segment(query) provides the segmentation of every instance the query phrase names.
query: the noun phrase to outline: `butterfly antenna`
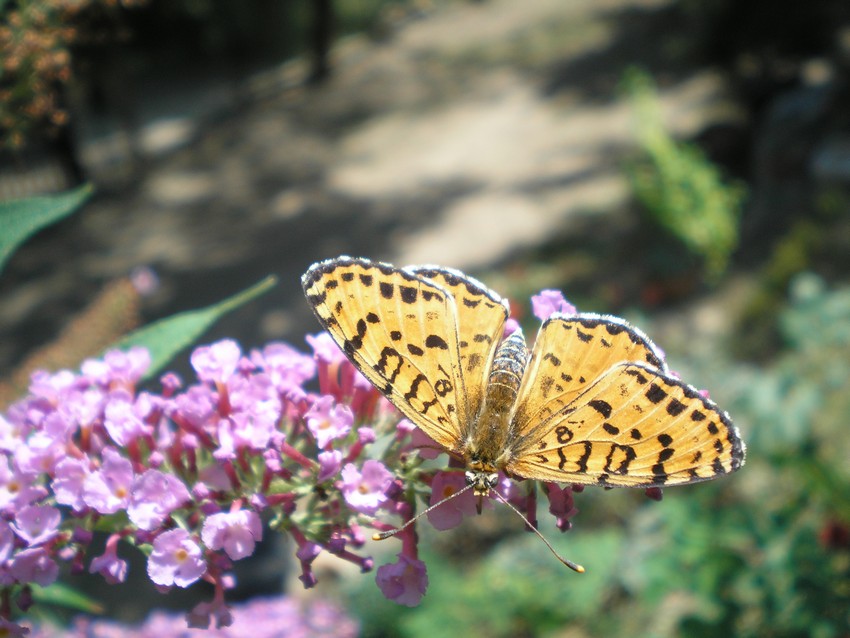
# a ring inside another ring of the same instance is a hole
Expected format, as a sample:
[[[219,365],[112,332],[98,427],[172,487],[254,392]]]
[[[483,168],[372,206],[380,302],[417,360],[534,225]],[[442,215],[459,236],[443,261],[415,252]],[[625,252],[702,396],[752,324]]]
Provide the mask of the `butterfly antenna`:
[[[457,497],[472,488],[474,484],[468,484],[462,489],[455,492],[444,498],[437,503],[429,507],[410,519],[401,526],[393,529],[373,534],[372,539],[377,541],[386,539],[397,534],[416,522],[420,518],[441,505],[450,500]]]
[[[578,573],[585,573],[584,567],[566,559],[559,554],[541,532],[533,525],[529,521],[523,513],[496,490],[494,488],[493,492],[503,503],[510,507],[543,542],[557,559],[565,565]]]

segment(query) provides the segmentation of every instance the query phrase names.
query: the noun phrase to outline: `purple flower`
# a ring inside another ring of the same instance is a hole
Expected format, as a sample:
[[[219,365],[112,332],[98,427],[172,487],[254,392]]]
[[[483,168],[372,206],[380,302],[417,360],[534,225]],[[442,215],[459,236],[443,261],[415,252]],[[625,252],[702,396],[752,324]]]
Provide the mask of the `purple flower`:
[[[533,314],[543,322],[553,314],[558,313],[569,315],[577,314],[577,309],[565,299],[562,292],[557,290],[543,290],[537,295],[531,297]]]
[[[228,387],[232,413],[228,422],[220,423],[219,436],[222,440],[222,448],[264,450],[278,432],[277,425],[281,415],[282,406],[278,394],[269,377],[264,374],[256,374],[248,378],[235,378],[230,381]],[[225,458],[232,458],[225,453]]]
[[[241,354],[240,346],[234,340],[226,339],[207,346],[202,346],[195,349],[190,358],[191,364],[200,380],[204,381],[226,383],[236,370]]]
[[[14,548],[15,539],[13,531],[10,525],[4,520],[0,519],[0,563],[5,562],[11,554]]]
[[[411,607],[418,605],[425,593],[428,585],[428,579],[425,564],[421,561],[402,554],[398,554],[398,562],[384,565],[378,568],[376,575],[376,583],[386,598],[399,604]]]
[[[430,523],[438,530],[445,530],[453,528],[460,524],[464,516],[474,515],[476,511],[476,499],[471,490],[452,498],[438,507],[428,512],[427,516]],[[430,504],[434,505],[440,501],[457,493],[465,487],[466,483],[464,475],[458,472],[437,472],[433,480]]]
[[[358,439],[359,443],[364,445],[369,444],[375,442],[376,438],[375,432],[373,428],[364,426],[357,429]]]
[[[315,358],[327,364],[340,364],[347,360],[342,351],[333,340],[329,333],[322,332],[315,335],[307,335],[306,340],[313,349]]]
[[[10,453],[14,453],[17,448],[24,444],[24,436],[25,434],[20,426],[8,420],[0,413],[0,451]]]
[[[274,385],[278,390],[288,396],[293,395],[302,398],[305,394],[301,385],[306,381],[313,378],[316,373],[316,364],[312,357],[299,352],[289,345],[284,343],[272,343],[265,346],[261,352],[254,350],[251,354],[251,361],[266,372]]]
[[[35,547],[18,552],[12,560],[9,569],[11,575],[18,583],[28,583],[33,582],[42,586],[47,586],[55,582],[59,571],[58,566],[49,556],[45,549],[40,547]]]
[[[417,449],[420,457],[424,459],[434,459],[444,452],[444,448],[438,444],[420,428],[414,427],[411,436],[411,446]],[[403,418],[401,424],[409,421]]]
[[[170,514],[185,503],[191,500],[191,496],[185,485],[175,476],[151,469],[145,472],[135,480],[132,486],[130,503],[128,509],[128,515],[131,521],[141,529],[150,531],[161,525]]]
[[[30,634],[30,629],[16,623],[0,618],[0,635],[9,638],[24,638]]]
[[[504,326],[502,338],[506,338],[515,332],[521,329],[520,323],[515,319],[513,317],[509,317],[506,321]]]
[[[117,542],[119,539],[119,535],[113,535],[107,542],[104,553],[100,556],[94,558],[91,563],[89,569],[89,573],[100,573],[103,578],[110,584],[116,584],[125,581],[127,576],[128,568],[127,562],[117,556]]]
[[[352,509],[365,514],[374,514],[377,510],[388,498],[385,493],[392,482],[393,476],[381,462],[374,460],[367,460],[363,465],[362,474],[353,463],[346,464],[342,471],[342,484],[341,488],[346,501]]]
[[[248,510],[240,510],[235,512],[219,513],[209,516],[204,523],[201,535],[204,544],[211,549],[217,550],[224,549],[225,553],[233,560],[238,560],[250,555],[254,552],[256,542],[262,540],[262,524],[259,517],[255,512]]]
[[[61,520],[61,514],[57,508],[46,505],[29,505],[20,509],[17,513],[12,528],[18,536],[27,542],[28,546],[35,546],[43,543],[54,537],[58,531]]]
[[[105,387],[115,385],[132,386],[141,378],[150,366],[150,355],[146,348],[136,346],[125,352],[118,350],[109,350],[102,359],[89,359],[82,364],[81,369],[83,376],[95,383]]]
[[[28,387],[29,392],[33,397],[44,399],[52,406],[58,404],[61,396],[74,386],[77,381],[77,377],[70,370],[61,370],[53,373],[43,370],[37,370],[31,376],[30,383]]]
[[[25,474],[9,468],[8,458],[0,455],[0,510],[15,510],[42,498],[45,493],[44,488],[34,483],[37,477],[33,474]]]
[[[569,529],[570,525],[569,519],[579,512],[574,506],[573,489],[569,486],[561,488],[554,484],[548,484],[549,512],[556,517],[556,524],[559,529],[563,531]]]
[[[86,508],[83,495],[85,481],[89,474],[88,463],[72,457],[68,457],[60,461],[56,466],[52,487],[57,503],[70,506],[74,510],[79,512]]]
[[[198,604],[186,615],[187,623],[190,628],[208,629],[213,620],[216,630],[233,625],[233,616],[231,610],[226,604],[223,596],[215,599],[211,602],[202,602]],[[245,618],[246,623],[239,626],[244,628],[246,624],[250,625],[253,624],[253,619]],[[257,636],[255,628],[252,632],[252,635]]]
[[[65,456],[66,452],[65,442],[68,437],[69,430],[72,425],[69,421],[57,412],[51,412],[44,417],[40,424],[39,429],[29,436],[25,444],[18,447],[14,454],[14,462],[17,469],[22,473],[31,474],[52,473],[57,462]]]
[[[318,454],[319,470],[316,482],[321,483],[332,478],[338,474],[341,468],[342,462],[342,455],[341,451],[336,450],[324,451]]]
[[[152,428],[143,421],[144,412],[139,408],[146,403],[141,400],[135,401],[130,393],[125,391],[119,391],[110,395],[104,409],[104,425],[112,440],[120,446],[125,447],[135,440],[145,436],[152,432]]]
[[[198,580],[207,571],[200,546],[192,539],[187,531],[179,528],[162,533],[153,541],[151,554],[148,560],[147,572],[152,581],[157,585],[187,587]]]
[[[74,424],[75,430],[82,426],[89,426],[102,416],[103,404],[106,398],[107,394],[101,387],[93,386],[82,391],[72,390],[58,408],[66,413],[70,422]]]
[[[316,439],[319,448],[323,449],[333,440],[343,437],[349,433],[354,419],[353,414],[348,406],[342,404],[334,405],[334,399],[330,396],[322,396],[305,415],[307,427]]]
[[[83,499],[88,506],[103,514],[111,514],[125,508],[129,505],[134,475],[131,463],[112,448],[108,447],[103,450],[103,462],[100,469],[86,477],[83,488]]]

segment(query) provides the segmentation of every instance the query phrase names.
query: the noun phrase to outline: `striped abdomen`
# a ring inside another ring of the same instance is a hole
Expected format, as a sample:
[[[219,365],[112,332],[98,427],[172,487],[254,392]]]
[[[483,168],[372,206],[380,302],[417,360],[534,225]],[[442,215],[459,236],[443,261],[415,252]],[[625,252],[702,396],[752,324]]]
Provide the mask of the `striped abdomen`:
[[[469,455],[470,463],[469,468],[475,470],[492,471],[502,468],[507,461],[508,443],[510,436],[510,417],[528,360],[528,351],[521,331],[516,331],[501,344],[497,350],[490,371],[482,410],[470,431],[465,452]]]

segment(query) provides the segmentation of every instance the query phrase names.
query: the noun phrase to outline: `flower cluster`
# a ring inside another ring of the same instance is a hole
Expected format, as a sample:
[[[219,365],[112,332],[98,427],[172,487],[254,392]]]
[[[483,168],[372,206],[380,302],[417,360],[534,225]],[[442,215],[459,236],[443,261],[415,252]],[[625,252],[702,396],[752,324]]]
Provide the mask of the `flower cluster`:
[[[199,605],[188,615],[191,627],[228,626],[233,620],[223,594],[232,583],[231,564],[252,554],[267,527],[293,538],[305,588],[317,584],[311,564],[322,551],[354,563],[365,573],[373,568],[373,560],[362,552],[368,526],[381,532],[395,529],[385,518],[412,519],[419,500],[434,503],[464,488],[463,469],[426,470],[423,461],[443,451],[396,411],[345,358],[328,334],[308,336],[312,357],[280,342],[246,354],[230,339],[197,348],[190,357],[198,381],[187,386],[172,372],[161,377],[159,394],[137,387],[150,361],[146,349],[108,352],[102,360],[86,360],[78,375],[67,371],[33,374],[28,394],[0,417],[0,617],[10,619],[13,601],[24,610],[31,604],[30,584],[49,585],[58,577],[58,561],[69,562],[72,570],[99,573],[111,584],[126,580],[128,565],[119,555],[119,545],[135,546],[147,554],[147,576],[163,590],[206,580],[216,588],[213,601]],[[417,554],[417,538],[412,524],[397,533],[402,546],[396,561],[378,568],[376,581],[385,596],[403,605],[416,605],[427,590],[427,573]],[[468,490],[429,512],[428,519],[436,529],[450,529],[477,510]],[[574,513],[573,488],[545,484],[550,511],[564,531]],[[536,493],[504,477],[498,491],[536,525]],[[537,316],[569,310],[562,297],[547,294],[533,302]],[[88,546],[94,529],[109,532],[104,553],[93,557]],[[318,380],[318,393],[306,388]]]
[[[359,634],[357,623],[336,606],[324,600],[300,601],[287,597],[275,598],[257,598],[243,604],[234,605],[232,612],[234,622],[232,627],[211,629],[203,633],[204,638],[236,638],[247,635],[253,638],[353,638]],[[36,628],[29,634],[29,638],[150,638],[155,636],[187,637],[201,634],[187,629],[183,615],[155,611],[143,624],[133,627],[106,620],[78,619],[68,631],[60,632],[53,628]]]

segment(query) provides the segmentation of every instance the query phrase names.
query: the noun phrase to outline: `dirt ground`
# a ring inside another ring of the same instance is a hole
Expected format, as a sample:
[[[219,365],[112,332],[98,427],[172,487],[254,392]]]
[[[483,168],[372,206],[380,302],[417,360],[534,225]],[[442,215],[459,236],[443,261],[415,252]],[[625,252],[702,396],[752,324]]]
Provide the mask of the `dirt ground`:
[[[480,3],[456,3],[405,18],[381,41],[358,35],[340,41],[334,52],[334,75],[325,85],[312,87],[293,81],[303,70],[296,61],[245,79],[239,108],[204,114],[205,87],[180,86],[184,112],[149,118],[133,135],[145,165],[117,188],[113,179],[116,168],[101,137],[87,140],[84,154],[94,179],[107,185],[76,217],[39,236],[14,259],[0,284],[0,363],[5,369],[53,331],[105,282],[145,265],[154,268],[162,285],[144,308],[149,319],[213,302],[276,272],[281,279],[277,290],[219,323],[206,340],[230,335],[251,346],[282,337],[302,347],[304,332],[317,330],[301,297],[298,276],[314,261],[345,253],[400,263],[438,263],[478,272],[567,230],[578,217],[600,225],[617,224],[628,197],[621,160],[633,145],[631,112],[616,88],[626,67],[640,63],[665,80],[660,98],[669,129],[685,136],[732,112],[721,78],[710,70],[684,73],[664,50],[676,36],[666,22],[667,0],[492,0]],[[169,139],[187,139],[170,151]]]

